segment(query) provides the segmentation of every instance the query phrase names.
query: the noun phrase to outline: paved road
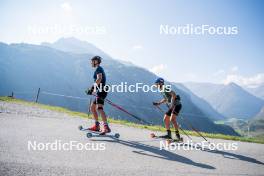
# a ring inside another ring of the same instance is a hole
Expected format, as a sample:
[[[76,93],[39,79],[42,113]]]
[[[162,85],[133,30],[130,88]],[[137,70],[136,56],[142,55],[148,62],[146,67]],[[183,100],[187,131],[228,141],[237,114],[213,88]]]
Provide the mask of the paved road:
[[[217,150],[183,150],[183,146],[176,150],[173,144],[169,150],[160,150],[160,141],[149,138],[150,131],[141,129],[112,124],[112,130],[121,134],[120,141],[106,137],[94,138],[90,139],[86,138],[85,133],[77,129],[78,125],[91,125],[93,121],[90,121],[76,117],[72,117],[65,114],[51,111],[32,106],[27,106],[15,103],[0,102],[0,175],[88,175],[167,175],[193,175],[197,176],[202,175],[264,175],[264,145],[260,144],[247,143],[219,140],[211,140],[211,143],[217,144],[221,143],[237,145],[237,150],[233,151],[227,150],[223,151]],[[56,141],[62,145],[71,143],[81,146],[86,145],[87,150],[77,150],[74,146],[72,151],[59,150],[54,147]],[[43,149],[43,145],[50,145],[45,143],[53,143],[53,148],[47,147],[48,151]],[[38,144],[39,150],[33,150],[32,146],[34,141]],[[196,143],[203,140],[199,138],[192,138]],[[195,145],[183,145],[187,147],[191,148]],[[32,145],[28,148],[29,143]]]

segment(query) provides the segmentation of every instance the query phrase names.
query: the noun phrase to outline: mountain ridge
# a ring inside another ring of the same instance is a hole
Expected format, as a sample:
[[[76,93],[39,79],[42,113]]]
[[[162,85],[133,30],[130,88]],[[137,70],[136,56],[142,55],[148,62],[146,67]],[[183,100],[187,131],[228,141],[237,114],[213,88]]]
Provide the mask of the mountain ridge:
[[[225,116],[231,118],[239,118],[248,119],[255,116],[260,110],[264,104],[264,101],[251,94],[238,85],[234,83],[228,84],[228,85],[208,83],[202,84],[204,83],[185,83],[183,84],[198,96],[205,99],[208,102],[219,112]]]

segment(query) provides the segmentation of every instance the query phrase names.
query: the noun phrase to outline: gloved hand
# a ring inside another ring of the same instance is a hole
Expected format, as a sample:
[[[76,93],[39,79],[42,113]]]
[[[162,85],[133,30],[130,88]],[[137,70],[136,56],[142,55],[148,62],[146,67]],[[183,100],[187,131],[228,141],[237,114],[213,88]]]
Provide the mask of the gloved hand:
[[[153,105],[156,106],[160,105],[161,104],[157,102],[153,102]]]
[[[86,90],[85,93],[88,95],[92,95],[94,88],[94,87],[91,88]]]

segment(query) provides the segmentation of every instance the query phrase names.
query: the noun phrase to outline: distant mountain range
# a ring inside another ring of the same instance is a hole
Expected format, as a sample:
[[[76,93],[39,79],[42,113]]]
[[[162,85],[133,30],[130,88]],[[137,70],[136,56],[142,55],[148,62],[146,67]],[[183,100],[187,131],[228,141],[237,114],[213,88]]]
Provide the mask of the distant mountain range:
[[[215,121],[216,120],[223,120],[227,118],[225,117],[214,109],[209,103],[202,98],[201,98],[196,95],[190,90],[181,83],[175,83],[174,85],[176,86],[183,91],[188,94],[192,102],[198,107],[211,119]]]
[[[260,119],[264,120],[264,106],[260,111],[254,118],[255,119],[259,119],[260,121]]]
[[[205,100],[217,111],[225,116],[225,117],[232,118],[248,119],[254,117],[258,113],[259,113],[261,109],[264,105],[264,101],[261,99],[251,94],[245,90],[241,87],[234,83],[231,83],[227,85],[220,84],[204,83],[184,83],[184,85],[197,95]]]
[[[257,97],[262,99],[263,101],[264,99],[264,84],[261,84],[260,86],[253,88],[246,88],[246,90]]]
[[[78,111],[87,112],[87,105],[90,97],[84,94],[84,90],[91,86],[92,82],[93,70],[90,65],[90,58],[95,54],[103,56],[103,61],[102,65],[105,69],[107,76],[107,82],[110,84],[118,84],[121,82],[126,82],[129,84],[134,84],[137,82],[141,82],[145,84],[152,85],[157,76],[147,70],[126,62],[122,62],[113,59],[102,51],[91,44],[74,38],[63,38],[54,43],[44,43],[41,45],[19,44],[12,44],[8,45],[4,43],[0,43],[0,95],[10,95],[13,90],[16,97],[34,101],[36,95],[37,89],[41,87],[41,93],[39,99],[40,103],[62,106]],[[130,112],[142,118],[155,124],[162,124],[162,115],[158,110],[153,107],[152,102],[162,98],[160,94],[151,92],[147,93],[142,92],[136,93],[116,93],[109,93],[108,99],[120,105]],[[205,112],[206,108],[202,109],[198,106],[193,101],[189,93],[173,85],[173,90],[180,94],[182,99],[184,118],[188,118],[195,126],[199,130],[212,133],[220,133],[234,135],[238,135],[232,128],[227,126],[214,124],[208,115],[216,112],[209,108],[211,112]],[[127,120],[137,122],[137,121],[128,115],[106,104],[106,111],[108,115],[114,118]],[[79,97],[81,99],[74,99],[69,97],[57,96],[59,95],[69,95]],[[187,128],[180,119],[179,121],[183,128]],[[48,92],[53,93],[57,95],[48,94]],[[213,115],[215,117],[221,117]]]
[[[78,54],[86,54],[97,55],[99,52],[102,58],[106,56],[109,57],[104,52],[93,45],[85,41],[82,41],[72,37],[68,38],[61,38],[53,43],[43,42],[41,45],[49,47],[63,51]]]

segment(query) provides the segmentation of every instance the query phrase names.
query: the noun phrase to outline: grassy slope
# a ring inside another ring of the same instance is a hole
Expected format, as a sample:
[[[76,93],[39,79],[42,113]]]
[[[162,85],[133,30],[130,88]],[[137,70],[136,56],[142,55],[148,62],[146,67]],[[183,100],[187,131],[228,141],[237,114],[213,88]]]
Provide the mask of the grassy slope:
[[[22,100],[6,97],[0,97],[0,101],[14,102],[19,103],[26,105],[35,106],[46,109],[55,111],[60,112],[66,113],[72,116],[77,116],[83,118],[91,118],[91,116],[88,117],[87,114],[79,112],[72,111],[65,108],[55,106],[51,106],[37,103],[31,102],[29,102]],[[200,133],[204,136],[210,138],[224,139],[229,140],[242,141],[246,142],[263,143],[264,145],[264,139],[262,138],[251,138],[232,136],[220,134],[204,133]],[[120,124],[124,125],[138,128],[142,128],[155,131],[166,131],[166,129],[164,127],[160,126],[154,126],[144,125],[138,124],[123,120],[117,120],[109,118],[109,122],[112,123]],[[186,133],[191,136],[199,136],[196,132],[185,130]]]

